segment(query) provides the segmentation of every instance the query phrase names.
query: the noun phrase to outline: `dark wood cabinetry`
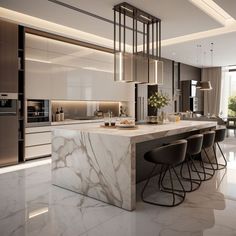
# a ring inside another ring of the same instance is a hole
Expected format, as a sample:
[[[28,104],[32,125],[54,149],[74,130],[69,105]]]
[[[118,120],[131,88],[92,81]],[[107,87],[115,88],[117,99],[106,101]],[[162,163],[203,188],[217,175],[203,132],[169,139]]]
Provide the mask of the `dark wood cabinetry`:
[[[24,151],[25,145],[25,30],[23,26],[18,26],[18,95],[19,115],[19,146],[18,144],[19,150],[18,149],[19,158],[19,162],[25,161],[24,160],[24,156],[25,149]]]
[[[1,21],[0,22],[0,92],[15,93],[19,92],[18,91],[18,25],[12,23]]]
[[[196,67],[180,63],[179,69],[180,83],[181,94],[180,111],[192,111],[200,113],[203,111],[203,94],[198,88],[197,90],[195,84],[197,81],[201,81],[201,69]]]
[[[24,42],[25,34],[24,27],[19,25],[8,22],[2,21],[0,19],[0,92],[9,93],[17,93],[18,95],[17,103],[18,109],[16,116],[7,118],[7,121],[12,122],[8,124],[10,124],[13,135],[11,140],[12,144],[11,146],[18,147],[18,161],[20,162],[24,161],[24,151],[25,129],[24,125],[25,121],[25,97],[24,93],[25,89],[25,51],[24,53],[25,45],[25,40]],[[6,153],[7,152],[11,154],[10,150],[6,149]],[[1,125],[3,128],[4,124],[1,120]]]

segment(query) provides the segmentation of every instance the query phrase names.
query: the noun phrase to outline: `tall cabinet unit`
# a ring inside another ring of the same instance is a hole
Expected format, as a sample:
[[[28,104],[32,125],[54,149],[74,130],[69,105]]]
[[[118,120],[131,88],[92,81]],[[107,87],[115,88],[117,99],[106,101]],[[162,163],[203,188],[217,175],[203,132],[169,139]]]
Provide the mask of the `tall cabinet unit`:
[[[18,26],[18,106],[19,110],[18,123],[19,123],[18,128],[18,152],[19,160],[20,162],[24,161],[24,157],[25,129],[25,30],[23,26]]]
[[[0,106],[1,109],[0,114],[0,167],[18,163],[19,160],[18,155],[18,144],[19,144],[18,140],[19,136],[18,127],[19,127],[18,122],[19,117],[18,106],[18,25],[14,24],[10,22],[0,20],[0,96],[1,101]]]
[[[18,77],[17,73],[18,63],[18,58],[17,54],[18,46],[18,26],[15,24],[9,22],[1,21],[0,19],[0,93],[17,93],[18,91],[18,83],[17,79]]]

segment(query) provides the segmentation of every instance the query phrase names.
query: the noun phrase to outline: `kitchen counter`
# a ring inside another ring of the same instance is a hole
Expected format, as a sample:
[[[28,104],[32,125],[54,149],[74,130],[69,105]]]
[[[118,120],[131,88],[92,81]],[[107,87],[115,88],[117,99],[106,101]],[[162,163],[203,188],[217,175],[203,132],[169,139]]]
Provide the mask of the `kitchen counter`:
[[[188,135],[192,132],[199,132],[202,130],[216,127],[217,122],[191,121],[179,121],[181,122],[159,125],[139,125],[138,129],[130,130],[105,128],[101,128],[99,124],[91,124],[88,126],[84,125],[83,127],[76,126],[72,127],[54,129],[52,137],[52,184],[77,192],[120,207],[129,210],[135,209],[136,199],[136,159],[139,159],[139,146],[156,140],[160,140],[182,134]]]

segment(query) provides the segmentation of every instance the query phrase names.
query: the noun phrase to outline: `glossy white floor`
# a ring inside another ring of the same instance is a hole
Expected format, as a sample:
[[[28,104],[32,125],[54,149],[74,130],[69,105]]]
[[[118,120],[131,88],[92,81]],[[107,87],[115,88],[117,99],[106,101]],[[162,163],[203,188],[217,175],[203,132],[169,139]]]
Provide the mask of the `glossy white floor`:
[[[117,236],[155,236],[159,235],[164,236],[176,236],[174,235],[186,236],[190,235],[197,236],[204,235],[225,236],[236,235],[236,137],[230,137],[221,145],[229,161],[227,171],[223,170],[217,173],[213,179],[207,182],[203,183],[199,190],[192,193],[187,194],[186,201],[178,207],[172,208],[168,208],[149,205],[144,203],[138,198],[137,210],[133,212],[129,212],[57,187],[51,185],[50,166],[47,162],[39,166],[0,174],[0,236],[10,236],[34,235],[47,236],[74,236],[78,235],[91,236]],[[2,168],[0,173],[4,172]]]

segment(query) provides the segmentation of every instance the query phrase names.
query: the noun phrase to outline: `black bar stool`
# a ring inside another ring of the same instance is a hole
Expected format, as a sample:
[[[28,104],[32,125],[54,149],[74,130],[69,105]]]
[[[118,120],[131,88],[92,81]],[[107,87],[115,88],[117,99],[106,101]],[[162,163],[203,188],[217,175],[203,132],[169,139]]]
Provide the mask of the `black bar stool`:
[[[203,133],[203,142],[202,149],[204,152],[207,160],[211,167],[209,167],[205,166],[206,162],[203,161],[201,157],[200,163],[203,170],[204,171],[199,171],[198,169],[198,173],[202,173],[203,175],[203,179],[202,177],[201,181],[206,181],[210,179],[214,176],[215,172],[215,170],[212,161],[210,159],[206,150],[208,148],[213,148],[214,144],[215,136],[215,131],[207,131]],[[206,170],[210,170],[212,172],[207,172]]]
[[[214,169],[218,170],[225,169],[227,165],[227,161],[219,144],[219,142],[220,142],[224,141],[226,134],[226,128],[219,128],[215,130],[215,138],[214,142],[218,147],[221,153],[224,160],[224,164],[219,164],[217,158],[216,153],[216,149],[214,145],[213,144],[214,155],[215,153],[216,168]]]
[[[182,163],[180,171],[180,174],[183,179],[189,181],[190,183],[190,188],[184,187],[186,192],[191,192],[196,190],[200,187],[202,180],[201,182],[201,177],[195,164],[193,158],[193,156],[198,154],[201,152],[203,141],[203,135],[201,134],[195,134],[197,135],[193,135],[187,138],[187,148],[185,162],[184,162]],[[186,162],[186,164],[188,172],[188,176],[184,175],[183,167]],[[198,178],[193,178],[192,174],[191,169],[190,167],[194,168]],[[195,188],[194,186],[195,184]]]
[[[185,194],[184,188],[180,179],[174,167],[184,161],[186,153],[187,144],[187,140],[179,140],[170,144],[160,147],[154,149],[148,152],[144,156],[145,160],[155,164],[142,190],[141,195],[142,200],[147,203],[155,205],[164,206],[170,207],[179,205],[184,201],[186,192]],[[161,171],[158,182],[158,186],[160,191],[167,193],[172,195],[172,203],[168,204],[163,204],[145,199],[144,194],[146,188],[147,188],[148,184],[154,173],[158,164],[162,165],[161,166]],[[170,178],[171,184],[171,191],[163,189],[163,181],[168,170]],[[183,193],[176,192],[174,188],[172,175],[171,171],[172,169],[177,179],[177,180],[181,187],[183,191]],[[176,201],[177,196],[180,200]]]

